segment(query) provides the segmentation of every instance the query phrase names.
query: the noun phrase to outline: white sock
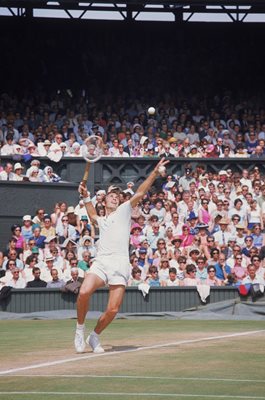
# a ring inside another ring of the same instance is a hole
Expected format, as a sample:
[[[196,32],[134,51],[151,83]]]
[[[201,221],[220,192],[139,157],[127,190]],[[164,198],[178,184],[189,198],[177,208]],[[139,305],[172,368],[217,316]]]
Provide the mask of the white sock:
[[[91,333],[91,335],[93,335],[97,337],[99,335],[93,330]]]
[[[76,328],[76,329],[80,330],[84,330],[85,329],[85,325],[83,324],[81,324],[77,323]]]

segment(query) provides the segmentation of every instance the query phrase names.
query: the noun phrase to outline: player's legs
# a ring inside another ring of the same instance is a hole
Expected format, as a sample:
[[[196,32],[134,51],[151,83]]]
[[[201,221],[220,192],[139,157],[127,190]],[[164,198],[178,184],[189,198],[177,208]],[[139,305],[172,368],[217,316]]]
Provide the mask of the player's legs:
[[[100,344],[99,338],[99,334],[109,325],[116,315],[122,302],[124,296],[125,290],[125,285],[110,285],[109,290],[109,298],[107,308],[105,312],[101,316],[98,321],[94,331],[89,335],[86,342],[91,346],[93,352],[98,353],[102,353],[105,351]]]
[[[104,286],[105,282],[99,277],[95,274],[91,273],[86,275],[84,281],[81,286],[77,302],[77,324],[74,342],[75,348],[78,353],[84,352],[85,348],[85,341],[84,336],[85,330],[85,326],[84,324],[89,305],[89,300],[92,294],[100,287]]]
[[[123,285],[110,285],[109,288],[109,298],[107,308],[105,312],[100,317],[94,330],[97,334],[100,334],[110,323],[115,317],[118,312],[124,296],[125,290],[125,286]]]
[[[92,294],[99,288],[104,286],[105,282],[99,277],[96,274],[90,273],[86,275],[79,292],[79,295],[77,301],[77,320],[80,325],[84,324],[89,305],[89,300]]]

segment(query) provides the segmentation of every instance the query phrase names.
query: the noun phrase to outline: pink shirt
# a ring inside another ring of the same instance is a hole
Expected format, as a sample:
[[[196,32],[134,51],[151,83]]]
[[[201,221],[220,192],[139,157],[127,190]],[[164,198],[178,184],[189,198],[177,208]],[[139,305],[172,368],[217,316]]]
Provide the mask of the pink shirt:
[[[200,211],[201,211],[201,218],[203,223],[208,224],[211,218],[209,212],[206,210],[202,208]]]
[[[23,236],[19,236],[21,237],[17,238],[17,242],[16,243],[15,248],[19,248],[23,249],[23,245],[25,240],[24,240]]]
[[[191,278],[185,278],[183,281],[184,286],[198,286],[196,285],[200,284],[200,280],[196,278],[195,279]]]

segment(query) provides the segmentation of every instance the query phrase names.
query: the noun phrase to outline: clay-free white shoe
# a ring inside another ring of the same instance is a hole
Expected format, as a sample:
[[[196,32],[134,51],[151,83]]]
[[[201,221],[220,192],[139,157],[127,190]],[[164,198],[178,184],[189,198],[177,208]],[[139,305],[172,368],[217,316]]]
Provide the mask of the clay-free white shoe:
[[[84,337],[84,330],[78,329],[77,328],[75,335],[74,343],[76,352],[79,353],[83,353],[85,350],[86,345]]]
[[[105,352],[105,351],[100,344],[99,340],[98,335],[91,333],[88,337],[86,341],[86,342],[92,349],[94,353],[101,353]]]

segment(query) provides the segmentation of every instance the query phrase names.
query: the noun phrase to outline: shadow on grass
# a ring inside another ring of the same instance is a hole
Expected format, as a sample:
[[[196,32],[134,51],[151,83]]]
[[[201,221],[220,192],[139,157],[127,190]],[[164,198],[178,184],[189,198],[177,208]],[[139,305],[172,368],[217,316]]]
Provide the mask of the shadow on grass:
[[[113,352],[118,351],[116,352],[125,351],[135,350],[141,347],[139,346],[113,346],[111,345],[108,350],[105,351],[107,352],[111,352],[109,351]]]

